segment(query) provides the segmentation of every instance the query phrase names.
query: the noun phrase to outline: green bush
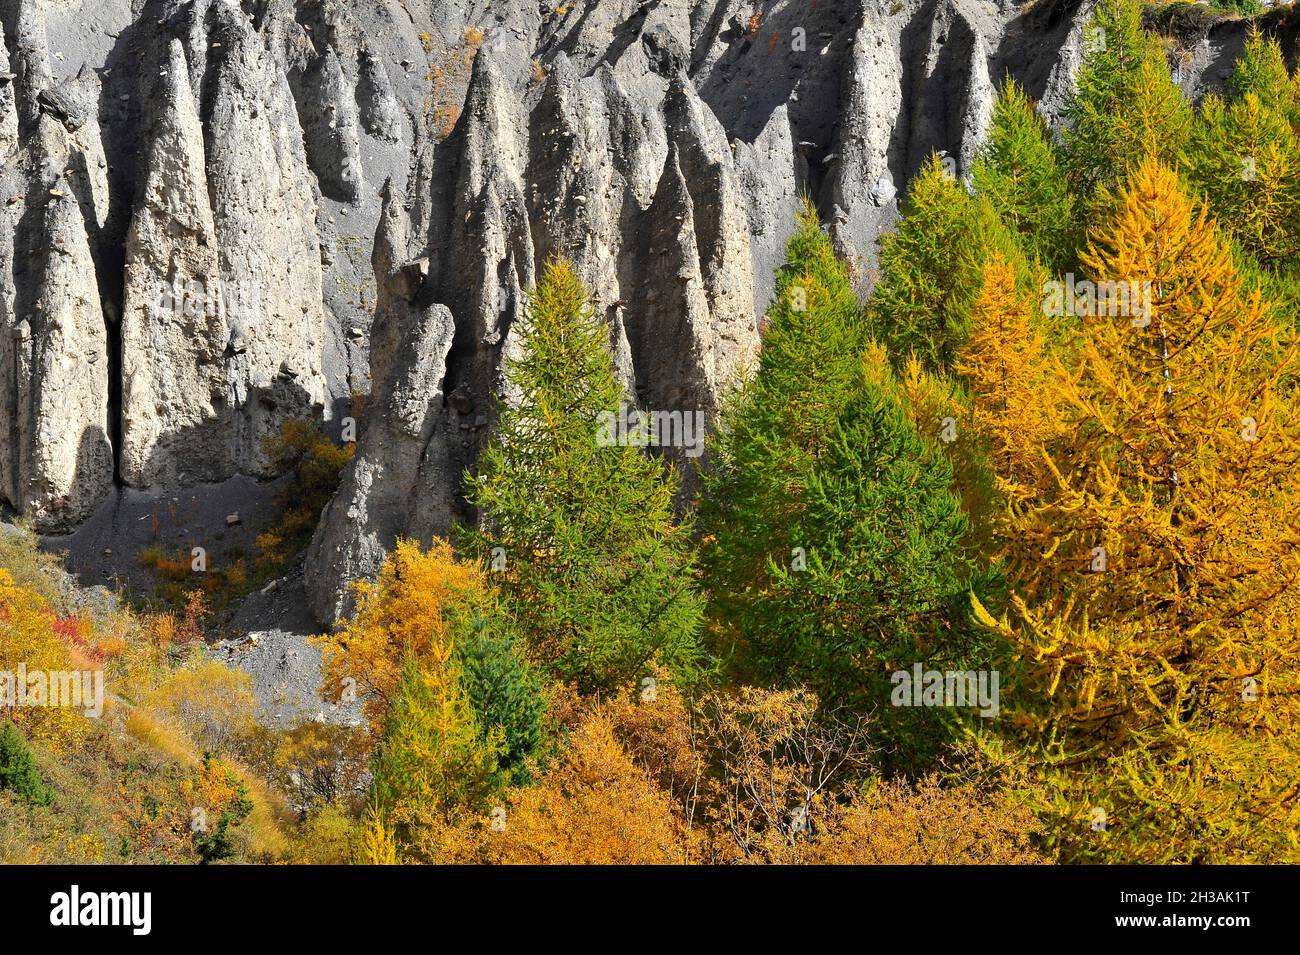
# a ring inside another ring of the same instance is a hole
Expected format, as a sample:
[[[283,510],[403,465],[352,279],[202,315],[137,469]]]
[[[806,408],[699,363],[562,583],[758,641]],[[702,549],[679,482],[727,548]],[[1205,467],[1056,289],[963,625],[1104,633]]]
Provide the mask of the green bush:
[[[6,722],[0,733],[0,788],[9,790],[31,805],[49,805],[53,800],[53,794],[43,781],[25,737],[12,722]]]

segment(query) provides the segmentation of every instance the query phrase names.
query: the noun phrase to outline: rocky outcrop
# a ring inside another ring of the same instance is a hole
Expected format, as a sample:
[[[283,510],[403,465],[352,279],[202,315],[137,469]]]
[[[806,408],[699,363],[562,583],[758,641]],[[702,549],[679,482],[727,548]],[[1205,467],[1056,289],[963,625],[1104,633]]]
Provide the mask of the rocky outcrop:
[[[343,201],[356,201],[360,196],[364,183],[360,150],[360,135],[356,96],[334,50],[328,47],[305,74],[302,81],[303,92],[297,98],[312,169],[323,192]]]
[[[121,331],[122,383],[121,477],[127,484],[145,487],[228,477],[232,467],[228,444],[229,424],[226,402],[225,350],[228,338],[216,232],[207,186],[206,149],[183,46],[179,39],[171,42],[167,64],[154,87],[145,176],[126,246],[125,299]]]
[[[383,61],[367,48],[360,51],[361,74],[357,94],[361,118],[367,132],[383,141],[395,144],[401,141],[403,130],[403,119],[387,66]]]
[[[421,161],[432,187],[420,190],[408,225],[394,223],[396,204],[389,198],[376,242],[376,276],[382,291],[372,338],[372,372],[379,409],[387,408],[431,374],[427,363],[437,354],[446,383],[420,424],[393,432],[392,411],[367,412],[355,462],[319,526],[304,573],[308,592],[323,622],[349,610],[349,585],[358,573],[372,572],[400,535],[425,542],[471,516],[459,503],[462,476],[491,430],[497,401],[512,401],[507,362],[518,346],[518,324],[534,274],[555,255],[572,262],[592,294],[592,306],[608,327],[611,352],[630,401],[657,410],[712,416],[758,349],[748,206],[725,130],[697,94],[679,58],[666,58],[662,101],[649,108],[607,66],[584,78],[564,52],[558,53],[527,114],[505,71],[519,56],[507,39],[479,50],[457,131]],[[423,225],[427,245],[413,252],[428,271],[414,291],[416,262],[395,270],[391,265],[404,237],[418,235]],[[455,321],[449,352],[443,355],[444,326],[433,302],[445,303]],[[403,295],[420,304],[414,320],[393,305]],[[686,464],[683,448],[664,448],[665,455]]]
[[[17,75],[10,72],[10,63],[6,45],[0,41],[0,163],[7,161],[17,149],[19,142],[18,113],[14,81]],[[3,23],[0,23],[0,40],[4,33]]]
[[[965,178],[988,131],[996,85],[1011,74],[1058,124],[1081,57],[1090,0],[1046,0],[1027,8],[984,0],[667,0],[578,0],[563,4],[444,0],[0,0],[0,497],[50,531],[76,526],[106,498],[135,507],[150,496],[272,486],[265,441],[292,418],[310,417],[335,434],[359,428],[357,454],[311,545],[304,590],[323,622],[347,610],[351,580],[372,573],[399,535],[426,540],[473,516],[462,501],[462,479],[491,435],[499,402],[513,400],[509,372],[531,283],[550,256],[569,258],[589,288],[629,402],[651,410],[713,413],[757,354],[759,326],[802,196],[811,198],[867,293],[874,279],[879,235],[893,225],[910,176],[936,150]],[[1196,96],[1221,83],[1246,28],[1218,21],[1186,39],[1178,80]],[[679,447],[663,455],[693,467]],[[359,423],[353,396],[369,398]]]
[[[308,595],[318,620],[328,623],[353,611],[352,581],[373,576],[399,536],[426,538],[447,531],[455,511],[456,475],[447,472],[449,438],[454,424],[444,409],[443,385],[455,330],[452,313],[443,305],[422,302],[424,270],[421,263],[402,260],[407,238],[399,198],[389,183],[385,190],[385,204],[376,241],[375,269],[379,290],[377,321],[382,330],[372,351],[373,379],[381,383],[364,411],[356,451],[309,547],[303,571]]]
[[[40,93],[52,85],[44,9],[44,0],[6,0],[0,7],[0,18],[9,28],[6,34],[14,76],[19,126],[24,133],[32,131],[37,125],[41,112],[39,101]]]
[[[296,112],[285,76],[237,7],[214,3],[210,13],[209,39],[221,47],[208,55],[206,86],[211,91],[206,140],[208,181],[217,245],[227,339],[225,346],[226,403],[232,409],[229,439],[233,458],[247,474],[269,475],[275,469],[263,446],[291,418],[316,416],[325,403],[326,391],[320,356],[325,334],[320,251],[312,186]]]
[[[11,239],[0,258],[22,281],[0,306],[0,434],[7,440],[0,466],[5,496],[43,531],[60,530],[84,521],[108,492],[114,475],[109,429],[109,350],[105,320],[85,221],[74,188],[65,175],[74,151],[67,130],[52,117],[41,115],[22,161],[31,186],[27,194],[10,203],[3,230]]]

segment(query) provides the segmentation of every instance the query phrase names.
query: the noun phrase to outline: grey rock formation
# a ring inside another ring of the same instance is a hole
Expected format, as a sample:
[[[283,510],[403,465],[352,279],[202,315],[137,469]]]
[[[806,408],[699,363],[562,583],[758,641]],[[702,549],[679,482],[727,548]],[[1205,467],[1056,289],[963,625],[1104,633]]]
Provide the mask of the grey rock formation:
[[[244,472],[266,476],[274,472],[263,445],[290,418],[316,415],[327,399],[320,355],[325,336],[317,213],[297,115],[285,74],[237,7],[215,2],[209,12],[209,38],[222,46],[208,57],[205,83],[211,104],[205,144],[226,330],[225,354],[226,404],[233,409],[229,438],[233,457]]]
[[[10,65],[7,47],[0,41],[0,162],[6,162],[17,149],[19,141],[18,114],[14,81],[17,75],[10,72]],[[0,38],[4,32],[2,23],[0,23]]]
[[[7,41],[11,36],[10,55],[13,69],[20,129],[24,132],[33,130],[40,117],[39,94],[53,83],[49,57],[44,6],[44,0],[6,0],[0,8],[0,17],[11,29],[6,35]]]
[[[405,245],[404,223],[396,214],[399,200],[389,185],[376,248],[376,277],[380,287],[378,319],[386,330],[372,351],[375,381],[382,383],[364,412],[357,449],[342,478],[340,488],[326,509],[306,557],[304,577],[316,618],[328,623],[353,611],[351,581],[373,576],[398,537],[424,538],[446,531],[455,512],[456,475],[445,472],[450,421],[444,413],[442,387],[455,331],[453,317],[445,305],[421,304],[420,265],[401,261],[398,253]]]
[[[312,168],[323,191],[343,201],[354,201],[360,197],[364,182],[360,150],[360,137],[357,98],[334,50],[328,47],[305,74],[302,80],[302,92],[297,99]],[[392,135],[391,123],[387,130]]]
[[[61,529],[85,520],[108,491],[113,475],[109,414],[110,361],[107,332],[85,218],[69,171],[86,164],[68,130],[53,117],[41,114],[25,146],[5,169],[6,200],[0,225],[0,268],[22,280],[0,290],[0,432],[6,441],[0,460],[0,483],[7,499],[31,518],[39,530]],[[17,193],[18,181],[27,188]]]
[[[230,422],[223,406],[226,399],[225,356],[227,333],[216,230],[209,201],[204,140],[182,43],[179,39],[171,43],[167,65],[155,85],[144,178],[126,245],[125,298],[121,330],[122,369],[120,473],[126,484],[139,487],[185,483],[196,478],[215,480],[228,476],[231,467],[228,440]]]
[[[1010,73],[1058,126],[1081,58],[1090,0],[1048,0],[1023,8],[1006,0],[578,0],[561,5],[492,0],[0,0],[0,498],[50,532],[90,527],[99,570],[119,511],[196,495],[223,503],[211,514],[255,514],[229,496],[274,486],[264,442],[292,418],[315,418],[333,434],[359,429],[357,452],[311,543],[300,593],[324,623],[349,609],[350,582],[373,572],[399,535],[425,541],[467,518],[461,479],[491,435],[499,402],[513,399],[508,370],[530,286],[550,256],[570,258],[589,287],[629,402],[651,410],[713,413],[756,355],[759,325],[802,195],[812,199],[866,292],[874,281],[880,233],[892,227],[909,180],[931,151],[943,150],[964,177],[988,128],[996,86]],[[1191,96],[1221,86],[1246,26],[1226,21],[1179,38],[1178,79]],[[370,400],[355,423],[357,394]]]

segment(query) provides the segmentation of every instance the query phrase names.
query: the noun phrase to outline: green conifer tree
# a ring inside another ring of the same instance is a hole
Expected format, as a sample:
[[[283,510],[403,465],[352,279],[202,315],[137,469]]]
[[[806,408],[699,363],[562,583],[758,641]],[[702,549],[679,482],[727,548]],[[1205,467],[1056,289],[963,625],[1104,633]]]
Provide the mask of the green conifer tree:
[[[769,561],[769,582],[745,622],[756,670],[766,683],[810,686],[826,704],[876,712],[884,760],[894,769],[922,770],[933,756],[955,713],[943,710],[898,709],[891,706],[891,674],[921,663],[925,669],[963,669],[986,656],[989,640],[975,633],[968,609],[968,594],[977,570],[962,554],[969,527],[959,499],[950,491],[951,468],[944,456],[920,437],[907,415],[887,390],[865,380],[853,396],[808,483],[806,505],[789,529],[803,559]]]
[[[898,230],[883,239],[880,263],[880,278],[867,308],[867,327],[872,337],[886,346],[893,367],[901,370],[913,354],[927,371],[949,371],[967,340],[971,311],[987,258],[996,251],[1016,268],[1018,282],[1027,290],[1042,283],[1011,231],[999,218],[990,198],[972,195],[956,180],[937,154],[932,155],[909,186]]]
[[[470,612],[459,612],[453,630],[456,662],[480,728],[479,738],[486,746],[495,737],[502,742],[497,765],[510,784],[527,784],[531,782],[534,761],[540,757],[546,739],[545,706],[541,676],[524,655],[520,641],[511,633],[508,618],[496,607],[479,607]]]
[[[776,283],[759,369],[724,417],[702,507],[711,629],[741,675],[771,685],[809,684],[827,704],[891,710],[880,719],[894,767],[916,768],[940,737],[941,715],[890,709],[889,670],[931,660],[967,658],[983,640],[973,636],[965,604],[974,571],[963,546],[968,527],[959,499],[949,490],[953,472],[941,450],[921,438],[904,405],[912,390],[894,379],[882,348],[869,339],[845,266],[837,260],[811,209],[805,209]]]
[[[726,406],[711,448],[712,467],[706,474],[700,512],[704,541],[703,560],[716,648],[728,656],[744,637],[738,630],[767,585],[769,559],[775,554],[790,555],[792,521],[805,504],[805,492],[810,474],[836,427],[842,408],[852,394],[860,373],[862,351],[868,341],[864,321],[846,266],[837,258],[812,206],[806,203],[787,247],[787,264],[777,271],[775,292],[766,314],[760,368]]]
[[[653,662],[686,679],[700,667],[699,638],[703,601],[696,591],[692,524],[675,516],[673,502],[680,478],[615,431],[623,398],[607,347],[607,333],[592,312],[587,293],[570,265],[553,260],[532,293],[522,328],[522,355],[509,363],[508,376],[520,395],[518,406],[502,408],[496,441],[480,456],[478,475],[469,479],[468,498],[481,512],[479,525],[460,529],[460,544],[489,567],[515,631],[522,635],[530,654],[555,677],[576,682],[582,692],[609,690],[641,678]]]
[[[1141,0],[1101,0],[1084,30],[1084,59],[1066,107],[1062,132],[1064,164],[1075,192],[1090,216],[1098,187],[1112,185],[1123,179],[1148,153],[1174,166],[1191,133],[1192,110],[1173,81],[1159,40],[1143,30]]]
[[[988,137],[972,168],[972,181],[977,194],[986,198],[1003,221],[1019,238],[1026,253],[1054,273],[1067,271],[1073,260],[1071,233],[1073,205],[1047,125],[1019,84],[1009,78],[999,92]]]
[[[1278,43],[1255,32],[1249,38],[1228,86],[1236,95],[1228,102],[1213,94],[1205,98],[1187,154],[1188,179],[1207,201],[1221,225],[1260,268],[1290,270],[1300,245],[1300,142],[1292,125],[1290,82]]]
[[[503,746],[502,734],[494,731],[485,739],[461,679],[461,670],[449,647],[438,643],[426,661],[410,656],[405,660],[398,695],[388,715],[383,740],[373,766],[373,792],[378,806],[386,812],[401,841],[411,842],[414,832],[441,814],[462,807],[481,810],[487,797],[500,787],[498,756]]]

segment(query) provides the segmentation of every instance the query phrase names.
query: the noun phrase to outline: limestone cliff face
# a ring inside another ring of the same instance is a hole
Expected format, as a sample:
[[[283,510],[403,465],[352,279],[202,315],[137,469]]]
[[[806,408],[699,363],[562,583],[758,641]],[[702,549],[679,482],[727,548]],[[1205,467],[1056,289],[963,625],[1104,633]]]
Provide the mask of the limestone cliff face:
[[[548,257],[570,258],[589,287],[629,401],[651,410],[714,413],[758,351],[760,322],[802,194],[814,199],[865,293],[874,281],[879,234],[892,226],[907,182],[931,150],[944,150],[964,177],[989,126],[996,82],[1010,72],[1057,123],[1078,67],[1088,0],[1046,0],[1026,10],[1006,0],[576,0],[561,5],[499,0],[0,0],[0,499],[47,531],[69,531],[110,500],[274,476],[263,445],[289,418],[315,417],[334,433],[357,420],[357,451],[306,555],[307,596],[322,622],[348,611],[350,582],[373,573],[399,535],[425,540],[468,518],[460,488],[512,391],[506,371],[531,283]],[[1243,31],[1230,23],[1200,36],[1178,79],[1192,95],[1220,84]]]

